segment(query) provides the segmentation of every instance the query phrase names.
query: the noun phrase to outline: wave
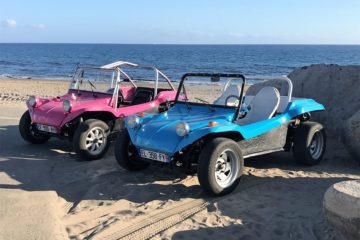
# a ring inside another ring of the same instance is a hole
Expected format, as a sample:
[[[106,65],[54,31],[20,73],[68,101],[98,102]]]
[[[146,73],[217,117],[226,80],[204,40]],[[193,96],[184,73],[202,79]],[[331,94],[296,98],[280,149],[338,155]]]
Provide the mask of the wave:
[[[5,74],[0,74],[0,79],[15,79],[28,80],[32,79],[41,80],[45,80],[70,81],[72,78],[72,76],[60,76],[62,77],[56,76],[31,76],[23,75]]]

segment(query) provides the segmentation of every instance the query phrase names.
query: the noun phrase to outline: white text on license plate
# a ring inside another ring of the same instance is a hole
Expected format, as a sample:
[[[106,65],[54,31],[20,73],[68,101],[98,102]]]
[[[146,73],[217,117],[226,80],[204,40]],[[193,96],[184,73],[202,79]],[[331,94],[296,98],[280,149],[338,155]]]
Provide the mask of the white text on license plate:
[[[46,132],[55,133],[57,132],[55,127],[46,125],[38,124],[36,126],[38,130]]]
[[[140,156],[143,158],[145,158],[158,161],[165,162],[169,162],[169,156],[165,154],[151,151],[146,150],[142,149],[140,149]]]

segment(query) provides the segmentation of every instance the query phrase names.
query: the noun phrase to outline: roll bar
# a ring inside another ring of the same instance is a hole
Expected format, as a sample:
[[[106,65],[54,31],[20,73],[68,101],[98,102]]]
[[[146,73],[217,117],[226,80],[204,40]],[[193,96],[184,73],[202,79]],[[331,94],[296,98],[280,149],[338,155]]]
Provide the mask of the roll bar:
[[[291,79],[285,75],[281,75],[283,76],[275,77],[270,77],[265,79],[260,77],[258,78],[249,78],[252,80],[258,81],[265,80],[265,82],[267,81],[278,80],[282,81],[286,81],[288,86],[288,95],[287,93],[288,98],[287,102],[291,102],[292,98],[293,86]]]
[[[76,74],[79,70],[88,70],[86,69],[92,70],[111,71],[115,71],[118,73],[117,80],[115,83],[115,88],[118,88],[119,82],[119,74],[123,74],[130,82],[136,89],[137,87],[135,83],[130,75],[125,72],[121,67],[138,68],[152,70],[155,72],[155,88],[154,92],[155,96],[156,96],[158,92],[159,80],[160,77],[163,77],[169,85],[172,90],[175,90],[175,88],[171,82],[171,81],[165,74],[155,67],[154,66],[146,65],[141,65],[129,62],[123,61],[118,61],[99,67],[93,67],[81,66],[77,65],[76,69],[74,72],[73,80],[75,80]],[[113,99],[117,99],[118,91],[114,91]],[[113,87],[113,81],[115,76],[113,74],[111,86]]]

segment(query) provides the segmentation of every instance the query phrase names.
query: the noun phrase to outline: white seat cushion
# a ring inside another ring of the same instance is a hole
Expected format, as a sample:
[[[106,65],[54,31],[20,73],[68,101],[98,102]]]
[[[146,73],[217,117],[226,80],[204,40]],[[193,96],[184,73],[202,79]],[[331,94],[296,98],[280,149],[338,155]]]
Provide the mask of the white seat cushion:
[[[230,96],[237,96],[235,97],[239,98],[241,90],[241,89],[238,85],[234,84],[232,84],[227,87],[219,98],[215,100],[213,104],[218,105],[225,105],[226,103],[226,99]],[[233,100],[235,99],[230,99]]]
[[[238,123],[242,125],[248,124],[268,119],[272,117],[275,113],[279,105],[280,101],[280,94],[278,90],[276,88],[272,87],[264,87],[257,93],[251,101],[250,104],[251,109],[250,110],[244,118],[240,119],[239,119]]]

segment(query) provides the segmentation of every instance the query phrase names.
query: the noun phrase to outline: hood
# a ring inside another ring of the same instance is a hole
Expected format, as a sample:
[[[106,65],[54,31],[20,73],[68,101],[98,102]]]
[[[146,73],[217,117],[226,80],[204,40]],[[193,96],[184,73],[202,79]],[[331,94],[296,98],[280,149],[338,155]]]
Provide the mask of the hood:
[[[129,132],[132,137],[132,141],[136,147],[148,149],[167,153],[171,153],[182,139],[185,138],[191,137],[191,134],[200,129],[207,128],[210,121],[217,121],[219,124],[232,121],[236,109],[227,108],[213,107],[214,111],[212,111],[205,105],[191,105],[191,110],[184,104],[178,103],[168,111],[164,113],[146,117],[142,120],[140,128],[134,130],[129,128]],[[176,134],[176,125],[180,122],[186,122],[190,128],[190,132],[187,136],[181,137]]]
[[[101,106],[108,105],[111,97],[105,97],[107,98],[99,97],[95,98],[91,95],[82,95],[84,96],[74,98],[71,94],[65,94],[64,96],[55,98],[40,98],[38,102],[38,106],[31,109],[29,108],[31,116],[33,122],[36,123],[55,126],[60,127],[64,119],[70,114],[77,114],[80,110],[90,108],[90,106],[93,110],[97,106]],[[70,113],[64,111],[62,103],[65,99],[71,102],[72,108]]]

